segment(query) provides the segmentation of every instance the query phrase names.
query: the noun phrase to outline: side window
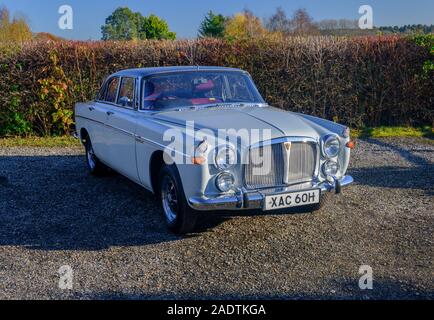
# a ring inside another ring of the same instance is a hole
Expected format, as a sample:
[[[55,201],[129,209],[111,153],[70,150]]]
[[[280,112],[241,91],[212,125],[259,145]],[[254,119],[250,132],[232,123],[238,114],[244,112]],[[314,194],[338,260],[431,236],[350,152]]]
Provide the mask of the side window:
[[[121,83],[117,104],[125,107],[129,107],[132,108],[133,106],[135,87],[135,78],[123,77],[121,81]]]
[[[107,88],[104,101],[105,100],[107,102],[114,103],[116,102],[116,98],[119,81],[119,78],[117,77],[114,78],[110,79],[108,83],[107,84]]]
[[[97,95],[96,100],[104,100],[106,90],[107,86],[106,87],[106,82],[104,82],[99,91]]]

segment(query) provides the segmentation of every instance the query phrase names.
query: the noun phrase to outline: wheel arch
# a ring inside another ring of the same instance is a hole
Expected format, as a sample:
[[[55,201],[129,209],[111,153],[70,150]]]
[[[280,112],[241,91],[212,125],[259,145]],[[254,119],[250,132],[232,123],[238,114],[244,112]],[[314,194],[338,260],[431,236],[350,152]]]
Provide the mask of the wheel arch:
[[[166,163],[164,159],[164,151],[160,150],[156,150],[152,155],[150,161],[149,170],[149,174],[151,182],[151,190],[154,194],[158,194],[158,190],[159,178],[161,169]],[[171,165],[174,169],[176,173],[177,177],[181,183],[181,187],[182,185],[182,181],[180,177],[179,170],[179,169],[174,161],[172,165]]]
[[[84,144],[86,143],[88,138],[90,138],[90,136],[87,130],[85,129],[87,128],[81,128],[80,131],[80,141]]]
[[[149,173],[151,184],[151,188],[153,193],[157,195],[158,192],[159,176],[161,169],[165,164],[164,157],[164,152],[161,150],[156,150],[152,155],[150,161],[149,169]]]

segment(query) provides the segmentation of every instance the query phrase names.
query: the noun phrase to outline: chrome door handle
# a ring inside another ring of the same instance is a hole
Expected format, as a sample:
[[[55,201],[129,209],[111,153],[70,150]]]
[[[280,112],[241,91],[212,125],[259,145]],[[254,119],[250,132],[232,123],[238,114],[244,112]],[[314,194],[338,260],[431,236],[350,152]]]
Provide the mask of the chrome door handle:
[[[89,111],[94,111],[96,109],[93,107],[89,107],[89,109],[88,107]]]
[[[114,112],[108,111],[105,113],[109,116],[114,115]]]

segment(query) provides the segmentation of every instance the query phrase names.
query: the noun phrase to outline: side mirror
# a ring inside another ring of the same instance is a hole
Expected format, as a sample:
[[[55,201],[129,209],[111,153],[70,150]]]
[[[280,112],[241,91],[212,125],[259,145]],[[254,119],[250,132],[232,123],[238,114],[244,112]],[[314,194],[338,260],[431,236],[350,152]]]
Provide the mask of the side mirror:
[[[121,97],[119,100],[120,105],[126,107],[131,107],[132,105],[132,100],[127,97],[123,96],[125,97]]]

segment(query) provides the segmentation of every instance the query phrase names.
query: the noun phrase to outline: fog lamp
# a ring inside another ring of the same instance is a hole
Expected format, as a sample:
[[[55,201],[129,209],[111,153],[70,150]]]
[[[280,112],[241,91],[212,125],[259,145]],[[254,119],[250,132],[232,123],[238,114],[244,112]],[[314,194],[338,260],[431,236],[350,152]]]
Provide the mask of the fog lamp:
[[[224,173],[219,174],[216,179],[216,187],[222,192],[227,192],[233,189],[235,181],[235,179],[233,175],[231,173],[227,172],[222,172]]]
[[[322,170],[324,175],[327,177],[333,177],[337,175],[340,169],[339,163],[335,161],[329,160],[323,164]]]

